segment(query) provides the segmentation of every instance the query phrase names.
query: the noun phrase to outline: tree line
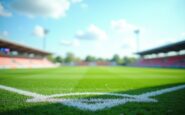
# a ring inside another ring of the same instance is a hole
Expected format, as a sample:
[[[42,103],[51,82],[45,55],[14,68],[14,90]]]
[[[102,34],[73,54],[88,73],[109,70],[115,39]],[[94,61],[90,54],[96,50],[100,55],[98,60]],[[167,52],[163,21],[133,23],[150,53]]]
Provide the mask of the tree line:
[[[113,57],[109,59],[107,58],[101,58],[90,55],[88,55],[84,58],[86,59],[82,59],[78,57],[76,57],[72,52],[68,52],[70,53],[67,53],[65,57],[59,56],[54,56],[52,55],[48,56],[48,59],[53,62],[56,63],[65,64],[63,63],[82,62],[80,61],[89,62],[96,62],[100,61],[101,63],[101,61],[110,62],[115,62],[115,64],[120,65],[127,65],[135,62],[136,60],[136,58],[132,57],[126,57],[128,56],[120,57],[120,56],[116,54],[112,56]]]

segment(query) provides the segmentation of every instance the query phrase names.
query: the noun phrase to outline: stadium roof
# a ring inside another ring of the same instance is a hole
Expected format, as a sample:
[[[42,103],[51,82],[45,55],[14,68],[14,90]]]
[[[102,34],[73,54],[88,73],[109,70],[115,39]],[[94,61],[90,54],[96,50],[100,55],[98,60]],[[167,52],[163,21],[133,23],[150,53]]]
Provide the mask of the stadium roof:
[[[41,50],[33,48],[20,44],[10,41],[4,40],[5,39],[0,39],[0,47],[6,48],[10,48],[10,50],[14,50],[20,52],[25,52],[30,53],[43,55],[47,55],[51,54],[51,53]]]
[[[172,51],[178,51],[185,50],[185,40],[183,41],[182,41],[170,44],[159,47],[152,49],[140,52],[136,53],[142,56],[145,55],[159,53],[166,53]]]

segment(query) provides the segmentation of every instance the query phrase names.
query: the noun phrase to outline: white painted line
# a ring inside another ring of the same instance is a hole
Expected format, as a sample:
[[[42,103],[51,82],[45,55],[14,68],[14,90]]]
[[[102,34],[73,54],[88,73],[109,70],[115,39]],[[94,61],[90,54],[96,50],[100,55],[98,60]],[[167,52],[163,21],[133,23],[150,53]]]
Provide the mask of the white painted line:
[[[145,97],[151,97],[159,95],[166,93],[172,92],[177,90],[184,89],[185,87],[185,85],[178,85],[180,86],[170,87],[172,88],[167,88],[155,91],[149,92],[142,94],[141,94],[138,96]]]
[[[23,95],[32,97],[32,99],[27,99],[27,102],[48,102],[57,103],[61,103],[65,105],[74,107],[78,108],[82,110],[87,110],[94,111],[101,110],[107,108],[109,108],[123,104],[122,105],[128,102],[157,102],[157,100],[152,98],[151,97],[178,90],[183,89],[185,88],[185,84],[183,85],[181,85],[163,89],[149,92],[138,95],[133,95],[116,93],[112,93],[94,92],[88,92],[66,93],[62,94],[44,95],[39,94],[31,92],[18,89],[2,85],[0,85],[0,89],[3,89],[8,91],[17,93]],[[120,98],[118,99],[99,99],[69,99],[61,98],[62,97],[71,96],[77,96],[80,95],[101,95],[116,96]],[[61,97],[60,98],[55,98],[57,97]]]
[[[93,100],[91,99],[86,101],[85,103],[84,100],[73,100],[60,102],[68,106],[70,106],[78,108],[82,110],[85,110],[83,109],[93,111],[101,110],[107,108],[109,108],[120,105],[122,104],[122,105],[128,102],[156,102],[156,100],[152,99],[131,99],[124,98],[120,99],[103,99],[95,100],[97,99]],[[93,103],[93,104],[91,103],[92,101]]]
[[[21,95],[32,97],[44,97],[44,95],[39,94],[28,91],[22,90],[15,88],[9,87],[4,85],[0,85],[0,89],[7,90],[8,91],[17,93]]]

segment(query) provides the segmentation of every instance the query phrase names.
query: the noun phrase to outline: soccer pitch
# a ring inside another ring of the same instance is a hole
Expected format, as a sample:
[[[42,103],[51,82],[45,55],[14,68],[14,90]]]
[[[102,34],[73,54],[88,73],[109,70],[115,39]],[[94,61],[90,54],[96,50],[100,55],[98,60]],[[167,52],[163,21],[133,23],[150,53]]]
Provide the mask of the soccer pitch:
[[[70,115],[78,114],[82,115],[93,114],[99,115],[100,114],[125,115],[144,115],[142,114],[161,115],[167,114],[174,115],[180,115],[185,113],[185,70],[181,69],[171,69],[149,68],[114,67],[60,67],[62,68],[39,69],[32,69],[0,70],[0,114],[53,114],[72,114]]]

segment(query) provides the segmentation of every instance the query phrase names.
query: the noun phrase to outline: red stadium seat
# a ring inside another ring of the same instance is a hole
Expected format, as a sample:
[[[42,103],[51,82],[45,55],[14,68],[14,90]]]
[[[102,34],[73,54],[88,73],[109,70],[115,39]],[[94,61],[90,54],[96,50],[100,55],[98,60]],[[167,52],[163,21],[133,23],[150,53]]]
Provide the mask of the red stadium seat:
[[[30,58],[14,57],[1,57],[0,55],[0,68],[31,68],[46,67],[53,67],[54,65],[54,64],[46,59],[42,59]]]
[[[166,57],[158,58],[146,59],[142,59],[137,62],[136,65],[139,66],[155,67],[177,67],[182,68],[180,67],[184,68],[185,66],[185,55],[182,55],[178,56],[174,56]]]

